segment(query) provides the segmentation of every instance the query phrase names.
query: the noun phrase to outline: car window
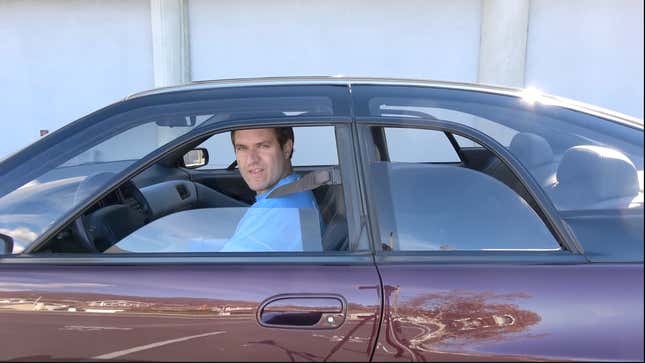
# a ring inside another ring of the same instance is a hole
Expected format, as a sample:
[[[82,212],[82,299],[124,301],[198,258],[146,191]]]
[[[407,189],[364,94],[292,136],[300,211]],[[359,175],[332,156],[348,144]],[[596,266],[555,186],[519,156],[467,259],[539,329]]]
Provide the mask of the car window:
[[[559,245],[539,216],[523,198],[506,184],[490,175],[458,164],[449,164],[426,161],[442,160],[429,151],[420,162],[399,162],[395,160],[374,160],[370,163],[371,197],[375,202],[381,242],[384,249],[403,251],[441,250],[559,250]],[[387,148],[390,155],[397,149],[414,143],[415,137],[411,136],[407,141],[397,138],[395,144],[391,142],[386,128]],[[406,135],[434,133],[437,139],[444,134],[436,131],[408,128]]]
[[[389,156],[389,160],[395,162],[443,162],[454,163],[460,161],[458,155],[445,134],[438,132],[427,130],[416,130],[404,128],[385,128]]]
[[[550,197],[559,211],[603,210],[626,210],[643,207],[643,131],[638,129],[580,112],[514,97],[462,91],[446,91],[427,88],[415,88],[381,87],[377,92],[368,86],[358,87],[355,95],[360,102],[365,102],[365,107],[356,107],[360,115],[384,117],[407,117],[437,119],[459,123],[482,131],[509,149],[529,171]],[[466,139],[456,137],[461,147],[471,147],[476,145]]]
[[[70,152],[70,157],[58,165],[54,165],[46,172],[0,199],[0,233],[12,236],[14,243],[13,253],[19,253],[57,220],[105,186],[120,172],[144,156],[162,146],[173,139],[194,129],[198,124],[173,125],[172,129],[166,124],[160,125],[156,117],[145,117],[145,120],[89,147],[79,148],[77,153]]]
[[[282,87],[264,88],[260,87],[241,90],[218,90],[193,96],[187,94],[169,101],[161,95],[159,100],[137,99],[107,107],[61,129],[42,139],[38,147],[26,149],[12,159],[3,161],[5,183],[0,188],[0,233],[13,239],[13,253],[20,253],[40,236],[54,226],[63,221],[80,205],[93,197],[127,168],[186,134],[199,132],[221,122],[237,120],[254,120],[281,119],[316,116],[328,117],[337,113],[346,114],[345,108],[335,101],[346,96],[342,89],[313,87],[305,87],[295,90]],[[148,175],[175,178],[182,173],[168,174],[166,165],[158,165]],[[18,156],[21,162],[14,162]]]
[[[37,252],[58,253],[81,252],[120,253],[229,252],[312,252],[348,250],[348,237],[342,180],[339,163],[288,167],[284,154],[291,141],[279,146],[277,133],[305,135],[313,133],[330,137],[327,144],[310,142],[304,137],[294,144],[292,157],[300,152],[326,162],[332,161],[322,155],[337,155],[335,126],[312,126],[313,131],[302,131],[303,127],[261,128],[237,130],[236,153],[250,154],[239,170],[192,170],[179,166],[180,154],[172,154],[176,161],[163,161],[164,165],[153,164],[138,175],[97,202],[79,218],[71,223]],[[75,198],[100,191],[104,178],[114,176],[108,173],[92,175],[68,191]],[[209,139],[225,140],[232,150],[230,132],[212,134]],[[267,137],[276,143],[267,146]],[[87,186],[86,180],[98,179]]]
[[[328,182],[316,182],[312,185],[300,184],[304,179],[294,179],[279,186],[295,188],[271,203],[264,203],[272,196],[256,196],[242,175],[244,171],[234,170],[228,171],[214,170],[215,174],[209,176],[208,169],[200,169],[199,174],[190,181],[179,182],[188,190],[187,194],[194,194],[194,201],[188,205],[173,194],[178,182],[163,181],[143,187],[142,192],[156,217],[151,222],[124,234],[122,239],[105,244],[98,250],[113,253],[224,252],[314,252],[347,250],[347,231],[343,191],[337,158],[335,128],[331,126],[292,127],[294,135],[294,148],[292,159],[294,163],[298,154],[305,155],[299,159],[319,160],[320,165],[293,165],[293,174],[303,177],[314,174],[331,178]],[[199,147],[212,147],[218,142],[226,142],[226,151],[233,151],[230,132],[223,132],[210,137]],[[323,142],[312,140],[313,135],[327,140]],[[260,162],[257,167],[268,168],[267,164]],[[250,198],[242,197],[248,191]],[[231,152],[231,156],[235,161],[236,154]],[[285,204],[279,201],[287,197]]]
[[[294,136],[297,141],[299,151],[293,154],[292,166],[309,166],[332,165],[338,164],[338,158],[335,143],[334,129],[332,127],[317,126],[294,128]],[[207,149],[209,153],[209,163],[200,168],[202,169],[222,169],[226,168],[235,160],[235,156],[231,142],[230,133],[216,134],[198,146]],[[319,150],[326,150],[326,152],[319,152]],[[308,147],[300,147],[305,144]]]

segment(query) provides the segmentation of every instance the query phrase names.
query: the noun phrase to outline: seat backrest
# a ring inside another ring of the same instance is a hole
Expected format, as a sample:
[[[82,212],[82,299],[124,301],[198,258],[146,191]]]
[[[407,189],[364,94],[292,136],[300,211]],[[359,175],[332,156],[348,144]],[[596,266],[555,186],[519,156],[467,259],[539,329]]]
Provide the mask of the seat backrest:
[[[563,209],[577,209],[618,208],[627,207],[640,191],[637,170],[629,158],[619,151],[607,147],[592,145],[579,145],[568,149],[565,153],[557,169],[556,177],[557,183],[553,188],[553,199],[557,206]]]
[[[313,190],[313,192],[318,202],[318,206],[325,225],[325,229],[323,233],[322,240],[323,250],[327,251],[342,250],[346,250],[348,245],[348,233],[345,208],[342,185],[338,184],[332,184],[330,185],[323,185]]]

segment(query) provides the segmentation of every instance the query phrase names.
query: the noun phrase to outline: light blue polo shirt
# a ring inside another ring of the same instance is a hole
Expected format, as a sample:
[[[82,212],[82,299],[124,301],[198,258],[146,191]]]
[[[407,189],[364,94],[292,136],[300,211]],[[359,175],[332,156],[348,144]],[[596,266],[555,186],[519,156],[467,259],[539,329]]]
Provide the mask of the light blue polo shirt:
[[[281,186],[300,179],[299,175],[292,173],[278,182],[268,191],[256,196],[256,201],[247,211],[238,224],[235,233],[226,243],[220,251],[225,252],[251,252],[282,251],[303,251],[303,246],[299,208],[314,208],[320,216],[317,204],[311,191],[299,192],[276,198],[266,198],[272,191]]]

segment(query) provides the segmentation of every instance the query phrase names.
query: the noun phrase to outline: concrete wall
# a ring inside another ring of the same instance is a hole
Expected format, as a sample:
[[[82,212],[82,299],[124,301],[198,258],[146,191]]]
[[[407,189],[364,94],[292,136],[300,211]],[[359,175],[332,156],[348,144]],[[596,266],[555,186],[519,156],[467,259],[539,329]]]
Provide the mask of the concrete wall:
[[[246,0],[234,2],[228,1],[188,0],[192,80],[237,77],[287,75],[327,75],[340,74],[362,76],[413,77],[472,82],[477,81],[480,45],[482,6],[481,0],[434,1],[336,0],[323,2],[290,0],[274,1]],[[53,130],[77,118],[134,92],[154,87],[150,0],[64,0],[34,1],[0,0],[0,135],[0,159],[36,140],[40,129]],[[538,87],[546,92],[595,104],[643,118],[643,2],[639,0],[530,0],[524,85]]]
[[[531,0],[529,23],[525,85],[537,87],[549,93],[605,107],[643,119],[643,87],[644,83],[643,68],[643,0],[569,0],[565,1],[553,0]]]
[[[153,87],[149,0],[121,0],[99,1],[77,0],[21,1],[0,1],[0,159],[36,140],[40,129],[54,130],[80,117],[136,91]]]
[[[191,31],[192,80],[237,77],[287,75],[329,75],[338,74],[364,76],[416,77],[476,82],[478,63],[480,16],[481,1],[464,0],[436,1],[413,0],[396,2],[383,0],[363,1],[332,0],[328,1],[301,1],[297,0],[267,1],[258,0],[234,1],[189,0]]]

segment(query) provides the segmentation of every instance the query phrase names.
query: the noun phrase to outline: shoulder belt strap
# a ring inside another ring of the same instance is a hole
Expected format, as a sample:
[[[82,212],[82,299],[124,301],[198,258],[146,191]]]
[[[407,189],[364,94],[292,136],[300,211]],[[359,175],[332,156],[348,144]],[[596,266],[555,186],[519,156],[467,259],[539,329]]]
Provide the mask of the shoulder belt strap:
[[[272,191],[266,198],[274,198],[305,191],[312,190],[322,185],[329,184],[341,184],[339,171],[335,168],[327,168],[329,169],[316,170],[306,174],[298,180],[288,184],[279,187]]]

